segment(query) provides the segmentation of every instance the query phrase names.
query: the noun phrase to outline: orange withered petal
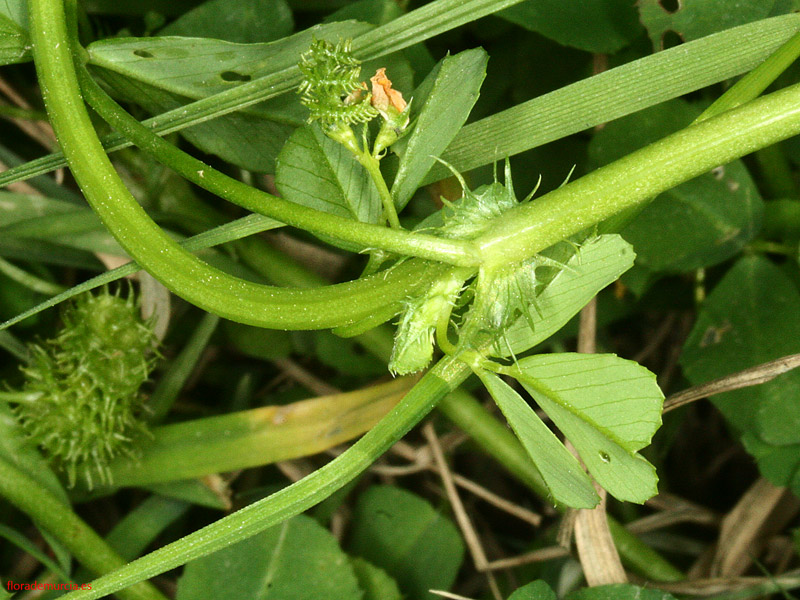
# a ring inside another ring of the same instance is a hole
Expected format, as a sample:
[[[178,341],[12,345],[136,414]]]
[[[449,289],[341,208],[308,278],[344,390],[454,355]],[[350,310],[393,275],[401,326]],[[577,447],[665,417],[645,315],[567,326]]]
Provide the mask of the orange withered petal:
[[[402,93],[396,90],[392,89],[392,81],[385,75],[386,68],[379,68],[370,80],[372,84],[372,94],[371,105],[384,114],[390,106],[401,113],[405,110],[407,104],[403,98]]]

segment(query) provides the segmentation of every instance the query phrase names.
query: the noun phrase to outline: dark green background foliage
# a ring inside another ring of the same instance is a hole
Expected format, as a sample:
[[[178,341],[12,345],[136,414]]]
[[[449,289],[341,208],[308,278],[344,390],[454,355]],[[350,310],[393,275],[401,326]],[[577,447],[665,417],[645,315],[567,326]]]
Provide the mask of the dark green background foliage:
[[[668,394],[800,351],[800,142],[791,140],[721,166],[659,195],[641,209],[592,227],[592,241],[551,251],[566,267],[539,280],[537,304],[519,302],[503,338],[489,353],[519,367],[518,386],[487,372],[480,377],[536,464],[486,457],[480,439],[448,447],[451,468],[521,505],[546,514],[541,528],[529,528],[464,493],[468,510],[494,559],[553,544],[557,527],[552,497],[586,507],[597,501],[588,477],[534,410],[534,400],[573,441],[592,474],[619,499],[642,503],[658,488],[721,512],[728,511],[759,475],[800,495],[800,369],[755,387],[728,392],[668,414],[651,447],[645,447],[660,423],[660,397],[651,374],[630,360],[638,357]],[[462,173],[471,190],[496,180],[494,164],[509,156],[517,198],[524,198],[541,181],[537,197],[687,127],[732,84],[800,29],[799,0],[527,0],[476,21],[392,34],[379,56],[361,65],[364,82],[381,66],[411,105],[412,128],[382,160],[381,167],[403,226],[429,231],[438,208],[461,197],[460,185],[437,156]],[[79,3],[78,24],[89,71],[140,121],[177,109],[156,122],[169,141],[230,175],[301,205],[364,223],[384,223],[380,194],[372,178],[308,116],[294,91],[301,80],[295,65],[314,39],[341,40],[363,36],[428,3],[418,0],[87,0]],[[474,569],[436,473],[424,470],[427,463],[411,475],[383,481],[368,473],[312,511],[186,565],[181,575],[168,574],[180,600],[235,598],[317,600],[431,600],[430,589],[446,589],[476,598],[490,598],[485,576]],[[392,349],[388,326],[356,337],[373,324],[356,323],[351,330],[296,332],[265,330],[226,321],[174,300],[160,363],[141,393],[151,400],[151,423],[161,444],[172,424],[199,428],[188,454],[203,454],[212,418],[242,419],[213,440],[241,435],[250,445],[265,424],[284,417],[246,411],[272,405],[294,415],[310,408],[292,403],[345,390],[376,389]],[[236,478],[168,481],[147,473],[135,489],[69,490],[30,443],[2,395],[23,388],[27,343],[52,338],[60,320],[49,310],[1,331],[0,458],[26,474],[64,506],[83,502],[79,512],[127,561],[196,530],[230,509],[246,506],[288,485],[270,455]],[[10,319],[127,257],[84,201],[73,182],[43,175],[63,162],[53,158],[27,166],[30,187],[0,190],[0,320]],[[365,267],[364,246],[296,230],[249,237],[214,249],[198,244],[206,261],[227,272],[260,283],[304,288],[357,278]],[[137,200],[160,225],[182,240],[246,214],[191,184],[138,150],[126,149],[110,155]],[[498,573],[500,594],[514,600],[575,600],[675,600],[664,591],[627,585],[584,588],[573,561],[561,559]],[[0,502],[0,559],[0,576],[19,578],[22,550],[36,557],[57,579],[89,581],[93,576],[75,567],[62,540],[46,534],[47,555],[26,514]],[[0,76],[31,102],[23,121],[36,120],[43,107],[33,68],[25,2],[0,1]],[[39,158],[43,149],[9,121],[20,116],[0,103],[0,162],[12,167]],[[676,528],[648,539],[684,572],[710,545],[708,535]],[[575,355],[576,312],[598,294],[597,356]],[[322,417],[331,436],[360,419],[350,438],[361,434],[389,409],[387,404],[366,416]],[[572,392],[579,390],[606,404],[633,387],[641,391],[636,404],[619,403],[612,423]],[[261,78],[272,78],[274,93],[265,101],[234,100],[233,112],[221,101]],[[229,225],[211,235],[216,244],[238,226],[250,234],[281,226],[267,219]],[[613,501],[608,512],[624,523],[646,516],[650,509]],[[329,463],[329,455],[313,455],[294,465],[300,473]],[[440,437],[461,432],[443,419],[435,420]],[[399,50],[392,43],[407,33],[419,41]],[[625,556],[627,567],[654,578],[645,566]],[[487,390],[470,380],[466,387],[489,402]],[[786,71],[780,85],[795,84],[800,69]],[[559,358],[527,357],[528,352],[559,353]],[[19,182],[23,177],[12,170],[0,182]],[[402,308],[387,304],[383,322]],[[465,299],[455,307],[454,319],[463,318]],[[574,386],[570,375],[594,371]],[[567,402],[579,417],[554,404]],[[211,111],[198,117],[201,99]],[[408,443],[425,444],[414,432]]]

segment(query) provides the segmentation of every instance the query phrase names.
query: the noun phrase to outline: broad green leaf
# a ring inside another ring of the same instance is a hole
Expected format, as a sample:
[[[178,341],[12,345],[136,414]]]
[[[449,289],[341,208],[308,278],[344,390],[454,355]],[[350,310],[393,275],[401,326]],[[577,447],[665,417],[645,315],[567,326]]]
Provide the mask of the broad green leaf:
[[[382,568],[397,581],[401,590],[409,600],[432,600],[436,597],[429,593],[428,589],[448,589],[453,582],[463,559],[464,548],[461,536],[451,521],[434,510],[430,504],[412,493],[395,487],[385,486],[373,486],[360,496],[354,512],[350,538],[347,550],[356,555],[366,558],[378,567]]]
[[[503,413],[512,429],[523,445],[543,479],[554,502],[574,508],[592,508],[600,501],[590,479],[575,458],[565,447],[516,391],[494,374],[487,372],[483,372],[478,375]]]
[[[31,43],[29,38],[27,32],[11,19],[0,13],[0,65],[5,65],[24,62],[31,60]]]
[[[580,250],[571,257],[536,298],[534,306],[530,311],[529,318],[520,317],[508,328],[493,350],[496,356],[507,356],[520,354],[548,338],[562,327],[599,292],[632,266],[635,256],[630,245],[618,235],[603,235],[592,239],[581,245]]]
[[[396,583],[384,570],[361,558],[356,557],[350,559],[350,563],[358,580],[359,585],[364,593],[363,600],[402,600],[402,595]]]
[[[795,285],[784,272],[764,257],[751,256],[740,259],[716,286],[703,304],[696,323],[685,345],[681,358],[684,373],[693,384],[703,383],[786,355],[800,352],[800,294]],[[791,371],[767,383],[717,395],[712,400],[730,423],[742,433],[749,433],[767,444],[784,445],[800,443],[800,371]]]
[[[676,33],[685,41],[691,41],[708,35],[770,16],[776,0],[680,0],[678,9],[672,12],[666,10],[662,5],[661,0],[641,0],[638,4],[642,23],[646,28],[655,48],[662,48],[664,34],[670,31]]]
[[[197,100],[232,90],[247,82],[282,72],[294,71],[300,55],[308,49],[313,37],[335,41],[355,37],[372,29],[371,25],[349,21],[316,26],[272,43],[240,44],[205,38],[160,37],[107,39],[93,43],[88,48],[90,65],[119,96],[143,106],[148,112],[156,114],[183,106],[188,99]],[[303,124],[308,113],[293,93],[245,108],[239,112],[183,130],[182,134],[202,150],[218,155],[230,162],[251,170],[273,172],[275,158],[294,128]],[[411,74],[407,62],[395,54],[363,65],[362,70],[365,78],[379,66],[387,66],[398,86],[410,86]]]
[[[759,231],[763,210],[762,198],[742,161],[735,161],[665,192],[645,207],[620,234],[636,248],[637,265],[652,271],[681,272],[717,264],[735,255]],[[681,100],[674,100],[621,119],[609,124],[596,134],[590,145],[590,159],[595,166],[602,166],[652,142],[689,125],[700,111]]]
[[[464,123],[477,99],[480,87],[485,75],[488,57],[482,49],[472,49],[443,59],[440,68],[434,71],[419,87],[425,90],[425,97],[411,132],[403,141],[399,165],[391,191],[396,207],[400,210],[407,204],[428,172],[435,163],[435,158],[441,155]],[[417,110],[416,104],[411,105]]]
[[[565,600],[675,600],[673,596],[669,593],[661,590],[650,588],[645,588],[629,584],[611,584],[580,589],[567,595]]]
[[[360,600],[361,594],[356,578],[345,554],[340,550],[334,537],[313,519],[302,515],[215,553],[188,563],[178,583],[177,600],[227,600],[231,598],[245,598],[252,600]]]
[[[794,494],[800,496],[800,444],[775,445],[764,442],[756,434],[748,432],[743,435],[741,440],[745,448],[757,461],[759,470],[763,476],[776,486],[790,488]]]
[[[292,11],[285,0],[239,0],[232,2],[225,0],[209,0],[189,11],[161,30],[158,35],[196,37],[205,37],[240,43],[251,43],[266,42],[279,39],[290,34],[293,28]]]
[[[507,600],[557,600],[556,595],[547,583],[541,580],[536,580],[515,590]]]
[[[559,43],[595,53],[613,53],[628,45],[639,35],[641,28],[634,4],[628,0],[584,0],[580,2],[565,2],[561,0],[528,0],[503,11],[498,15],[527,29],[534,31],[554,40]]]
[[[326,136],[318,125],[314,124],[297,129],[291,136],[277,158],[275,182],[283,198],[296,203],[341,216],[369,223],[378,223],[382,214],[382,205],[378,190],[366,171],[346,148]]]
[[[613,355],[564,353],[529,357],[518,361],[514,375],[575,447],[589,471],[606,490],[620,500],[642,503],[657,492],[655,468],[636,452],[646,446],[660,425],[663,396],[652,373],[638,364]]]

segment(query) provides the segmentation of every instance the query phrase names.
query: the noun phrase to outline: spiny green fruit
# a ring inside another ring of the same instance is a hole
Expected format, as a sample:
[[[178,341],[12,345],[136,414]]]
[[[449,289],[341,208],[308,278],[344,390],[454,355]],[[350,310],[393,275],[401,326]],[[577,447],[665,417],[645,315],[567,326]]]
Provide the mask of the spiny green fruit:
[[[452,273],[435,281],[425,294],[409,301],[399,323],[389,364],[390,371],[395,374],[403,375],[420,371],[428,365],[433,355],[433,342],[434,332],[440,318],[449,314],[463,287],[464,279],[456,274]]]
[[[112,484],[108,464],[118,455],[135,457],[137,453],[137,443],[149,434],[143,417],[146,410],[139,389],[147,379],[157,357],[157,340],[150,326],[139,318],[137,304],[131,295],[127,299],[105,291],[98,295],[84,294],[63,312],[63,327],[56,338],[30,346],[30,363],[21,369],[25,377],[24,392],[34,399],[17,404],[15,412],[24,429],[55,467],[65,473],[71,488],[81,476],[91,490],[97,480],[102,484]]]
[[[447,327],[449,323],[445,322],[457,301],[472,298],[472,303],[462,320],[462,324],[471,323],[471,334],[479,333],[484,340],[499,338],[516,319],[523,316],[532,323],[531,312],[536,310],[536,298],[579,248],[570,242],[558,244],[522,262],[505,265],[482,266],[462,296],[463,283],[471,276],[460,272],[450,272],[434,282],[424,293],[407,301],[399,323],[389,367],[394,373],[403,374],[419,371],[428,365],[433,355],[434,335],[437,326]],[[462,186],[462,197],[453,203],[447,202],[440,214],[429,218],[424,229],[443,237],[468,240],[477,238],[491,227],[495,219],[531,199],[535,189],[521,203],[515,196],[509,163],[505,163],[505,182],[501,184],[497,181],[470,191],[462,176],[445,162],[440,161],[449,167]],[[466,351],[475,340],[461,340],[456,348]]]
[[[302,55],[299,67],[305,78],[297,90],[302,96],[301,101],[310,111],[309,122],[317,120],[327,129],[368,121],[378,115],[378,111],[371,106],[370,99],[371,95],[366,86],[360,79],[361,62],[352,55],[350,40],[341,41],[337,44],[315,39],[307,52]]]

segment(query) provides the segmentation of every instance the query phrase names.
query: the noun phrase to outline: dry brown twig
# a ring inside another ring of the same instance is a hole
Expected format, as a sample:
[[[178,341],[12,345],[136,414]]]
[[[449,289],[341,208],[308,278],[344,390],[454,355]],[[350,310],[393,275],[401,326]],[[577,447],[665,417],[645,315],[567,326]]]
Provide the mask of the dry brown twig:
[[[703,384],[692,387],[672,395],[665,400],[663,409],[664,413],[697,400],[721,393],[768,382],[782,374],[794,369],[800,366],[800,354],[795,354],[782,357]]]
[[[423,427],[423,433],[430,448],[455,517],[474,562],[476,570],[486,573],[490,588],[496,600],[502,600],[502,596],[492,571],[487,569],[488,561],[480,540],[464,507],[457,490],[443,452],[432,424],[429,420]]]

